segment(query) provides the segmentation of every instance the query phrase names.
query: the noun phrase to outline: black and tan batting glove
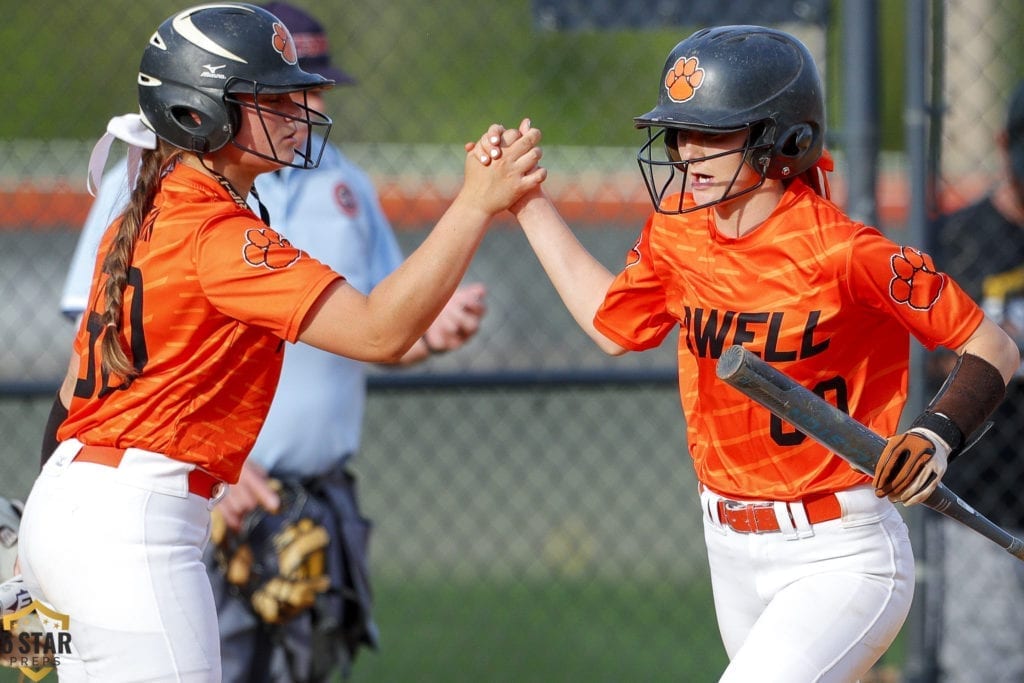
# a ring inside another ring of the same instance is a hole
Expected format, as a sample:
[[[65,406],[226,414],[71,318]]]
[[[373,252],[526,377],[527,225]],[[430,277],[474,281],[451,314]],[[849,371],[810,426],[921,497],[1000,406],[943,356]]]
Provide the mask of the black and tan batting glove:
[[[920,503],[927,499],[937,488],[947,468],[950,446],[934,432],[925,428],[915,427],[905,432],[889,437],[875,467],[873,483],[876,497],[885,497],[908,506]]]

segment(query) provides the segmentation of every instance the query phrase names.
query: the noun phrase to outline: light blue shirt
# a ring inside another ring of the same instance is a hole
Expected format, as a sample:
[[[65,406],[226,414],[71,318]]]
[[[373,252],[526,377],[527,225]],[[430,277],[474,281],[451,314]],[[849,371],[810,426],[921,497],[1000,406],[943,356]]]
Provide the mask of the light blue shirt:
[[[345,276],[350,284],[366,293],[402,263],[403,255],[369,176],[332,145],[327,145],[319,168],[310,170],[287,168],[257,177],[256,190],[270,214],[271,225],[290,242]],[[266,421],[249,457],[273,474],[312,477],[328,472],[342,457],[358,451],[366,396],[366,364],[298,343],[287,347],[280,382]],[[106,228],[127,200],[126,163],[117,163],[105,174],[75,250],[61,300],[62,311],[74,320],[86,309],[98,244]],[[250,204],[258,214],[257,204],[250,196]]]

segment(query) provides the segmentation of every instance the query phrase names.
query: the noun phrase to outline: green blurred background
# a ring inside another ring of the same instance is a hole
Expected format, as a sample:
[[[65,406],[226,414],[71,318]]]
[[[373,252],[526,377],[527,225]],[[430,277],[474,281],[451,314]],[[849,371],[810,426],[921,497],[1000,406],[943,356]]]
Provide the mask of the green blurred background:
[[[637,143],[631,119],[654,105],[659,71],[670,48],[699,26],[673,25],[641,30],[627,27],[564,31],[541,28],[530,0],[496,2],[393,0],[376,3],[295,1],[315,14],[330,28],[338,61],[360,79],[358,96],[343,88],[333,97],[332,108],[344,128],[345,139],[357,142],[456,143],[495,120],[517,121],[528,114],[544,131],[547,144],[617,146]],[[0,75],[0,92],[6,93],[6,112],[0,120],[0,138],[93,139],[112,115],[134,110],[138,59],[151,31],[179,5],[162,0],[66,0],[60,4],[11,2],[0,28],[0,38],[7,47],[7,66]],[[902,144],[901,103],[902,69],[881,70],[882,146],[897,150]],[[905,11],[903,0],[880,2],[879,38],[885,63],[901,65]],[[832,123],[839,126],[838,78],[841,23],[833,20],[828,23],[828,75]],[[827,1],[829,17],[839,17],[840,1]]]
[[[726,664],[713,613],[693,475],[688,459],[674,376],[674,339],[658,350],[611,361],[593,349],[564,310],[521,234],[500,223],[483,243],[466,279],[487,282],[489,312],[480,334],[467,348],[403,373],[374,372],[362,450],[356,460],[364,506],[376,523],[371,554],[383,648],[359,657],[353,681],[714,682]],[[540,10],[548,0],[378,0],[374,2],[294,0],[323,19],[336,61],[360,81],[329,93],[328,105],[336,125],[331,137],[385,189],[385,205],[407,252],[420,243],[435,217],[420,201],[447,202],[461,163],[461,145],[496,120],[511,124],[528,115],[543,131],[548,184],[569,214],[581,240],[605,265],[618,269],[649,208],[633,158],[643,139],[631,119],[654,105],[664,56],[697,26],[660,19],[667,8],[707,16],[718,9],[779,7],[819,15],[784,26],[808,40],[825,77],[829,109],[829,144],[840,162],[832,181],[842,204],[846,147],[844,80],[862,65],[844,58],[843,12],[862,0],[704,0],[669,2],[602,0],[554,2],[583,16],[626,6],[650,21],[625,25],[558,25]],[[59,293],[88,199],[83,192],[87,155],[112,115],[134,111],[138,57],[155,25],[187,4],[156,0],[1,1],[6,64],[0,75],[5,111],[0,120],[0,435],[0,494],[24,496],[32,482],[42,425],[66,361],[72,328],[57,310]],[[908,199],[904,101],[908,35],[922,31],[933,51],[935,139],[941,152],[937,193],[952,204],[977,196],[996,169],[991,137],[1002,121],[1004,93],[1022,72],[1024,5],[1020,0],[932,0],[922,3],[944,18],[933,25],[908,22],[906,0],[877,2],[878,70],[865,59],[863,69],[877,86],[880,228],[905,238]],[[897,674],[907,658],[906,633],[882,663]],[[18,675],[0,670],[0,682]]]

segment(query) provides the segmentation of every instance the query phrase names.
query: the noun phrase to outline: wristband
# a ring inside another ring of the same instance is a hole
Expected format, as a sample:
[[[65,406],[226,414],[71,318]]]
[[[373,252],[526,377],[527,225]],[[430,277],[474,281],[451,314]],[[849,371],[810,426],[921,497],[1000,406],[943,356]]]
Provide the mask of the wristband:
[[[932,432],[947,444],[951,452],[957,452],[964,440],[964,436],[959,427],[949,418],[941,413],[925,411],[914,420],[909,431],[919,428]]]
[[[981,426],[1003,400],[1006,392],[1006,384],[999,370],[985,360],[968,352],[960,356],[936,395],[924,411],[941,414],[954,422],[965,437],[970,435]]]

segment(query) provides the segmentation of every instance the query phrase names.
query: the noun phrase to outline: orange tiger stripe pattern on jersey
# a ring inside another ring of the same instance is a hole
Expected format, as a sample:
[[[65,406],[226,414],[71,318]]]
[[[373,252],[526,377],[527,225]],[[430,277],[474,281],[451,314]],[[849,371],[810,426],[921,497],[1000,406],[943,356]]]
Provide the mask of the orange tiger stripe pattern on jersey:
[[[759,229],[735,240],[717,234],[711,209],[680,215],[653,214],[595,317],[596,328],[626,349],[653,349],[678,325],[679,388],[687,425],[688,447],[699,481],[725,496],[795,501],[811,494],[840,490],[872,480],[715,377],[717,359],[730,345],[739,343],[882,435],[895,432],[907,391],[909,333],[913,333],[926,348],[961,346],[979,324],[982,313],[953,281],[936,270],[929,256],[892,242],[876,230],[846,218],[836,206],[796,180],[791,183],[776,210]],[[876,345],[877,339],[900,339],[907,343]]]
[[[135,250],[124,300],[124,336],[139,374],[130,384],[104,373],[99,360],[99,314],[104,309],[103,274],[91,285],[90,304],[73,344],[81,360],[77,384],[68,417],[57,434],[61,441],[73,437],[92,445],[143,448],[194,464],[233,484],[266,415],[278,381],[284,341],[295,342],[306,313],[327,286],[339,278],[330,268],[306,255],[236,202],[215,179],[179,163],[165,179]],[[98,250],[97,273],[114,232],[109,228]]]

